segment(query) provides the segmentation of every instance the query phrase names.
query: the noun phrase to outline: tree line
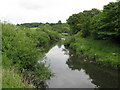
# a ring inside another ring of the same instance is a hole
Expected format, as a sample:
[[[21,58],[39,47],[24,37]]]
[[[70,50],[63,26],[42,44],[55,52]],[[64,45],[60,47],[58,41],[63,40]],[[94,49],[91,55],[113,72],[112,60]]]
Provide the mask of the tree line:
[[[57,31],[59,33],[69,33],[70,29],[69,30],[69,25],[66,23],[62,23],[62,21],[60,20],[56,23],[47,23],[49,22],[45,23],[29,23],[17,24],[17,26],[22,26],[30,28],[39,28],[43,29],[47,28],[48,30],[48,28],[54,31]]]
[[[120,66],[120,60],[119,62],[120,56],[120,49],[119,45],[120,35],[120,16],[119,18],[120,12],[120,1],[116,1],[118,2],[111,2],[103,7],[103,10],[101,10],[94,8],[91,10],[86,10],[77,14],[74,14],[67,19],[67,23],[69,24],[70,28],[70,37],[65,41],[65,45],[75,51],[76,55],[80,55],[85,56],[88,60],[92,60],[95,63],[111,67],[118,69]]]
[[[111,2],[108,4],[104,6],[103,10],[99,10],[95,8],[91,10],[86,10],[77,14],[74,14],[67,19],[67,23],[68,23],[71,29],[71,34],[73,34],[73,35],[79,32],[80,36],[82,37],[86,37],[91,36],[95,39],[113,39],[118,41],[119,39],[120,41],[120,24],[119,26],[120,19],[119,14],[120,16],[120,1],[116,2]]]

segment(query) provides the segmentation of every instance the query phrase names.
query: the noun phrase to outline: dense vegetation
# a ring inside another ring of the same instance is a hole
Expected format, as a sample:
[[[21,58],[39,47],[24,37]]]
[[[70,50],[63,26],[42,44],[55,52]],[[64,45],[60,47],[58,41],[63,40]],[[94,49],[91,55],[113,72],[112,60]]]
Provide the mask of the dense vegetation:
[[[9,85],[9,89],[10,88],[24,87],[21,85],[23,85],[20,78],[23,77],[23,81],[30,83],[31,83],[34,85],[36,84],[35,80],[45,80],[51,77],[51,71],[47,68],[49,67],[45,67],[44,63],[38,63],[38,59],[36,58],[43,56],[46,51],[45,48],[48,43],[49,45],[49,43],[59,39],[60,35],[56,32],[49,29],[44,30],[34,30],[27,28],[26,28],[22,26],[16,26],[12,24],[6,23],[1,23],[2,27],[2,53],[3,61],[2,59],[3,65],[3,77],[7,77],[5,78],[3,78],[3,88],[7,88]],[[18,80],[18,84],[15,84],[15,79]],[[10,76],[14,75],[14,78]],[[14,74],[12,73],[15,72]],[[8,72],[9,71],[11,72]]]
[[[43,23],[24,23],[22,24],[17,24],[17,26],[22,26],[30,28],[37,27]]]
[[[71,29],[71,33],[70,31],[71,36],[68,41],[67,39],[65,44],[72,48],[76,51],[77,55],[84,55],[89,58],[93,59],[94,61],[104,65],[110,66],[115,68],[120,67],[120,60],[119,62],[120,56],[120,49],[119,45],[120,35],[120,26],[119,24],[120,20],[119,16],[120,12],[119,5],[120,7],[120,1],[118,2],[111,2],[107,5],[105,5],[103,10],[101,11],[95,8],[91,10],[86,10],[77,14],[74,14],[68,18],[67,22],[69,25]]]
[[[38,29],[38,28],[42,30],[47,29],[49,29],[55,31],[59,33],[69,33],[70,32],[69,25],[67,23],[63,23],[60,21],[57,22],[59,23],[29,23],[17,24],[17,26],[22,26],[27,27],[33,29]]]
[[[8,88],[6,87],[13,88],[28,88],[36,86],[37,87],[36,83],[38,80],[41,81],[48,79],[49,79],[52,74],[50,70],[46,67],[44,63],[38,63],[38,57],[43,57],[46,51],[46,47],[49,46],[49,43],[59,40],[61,36],[67,36],[68,39],[66,39],[65,44],[67,46],[74,50],[78,56],[81,55],[85,56],[89,59],[90,59],[99,64],[112,67],[115,68],[119,68],[120,66],[120,51],[119,43],[120,37],[120,24],[119,26],[120,18],[119,16],[120,12],[119,8],[120,4],[120,1],[116,2],[112,2],[107,5],[105,5],[103,10],[102,11],[94,8],[95,9],[90,10],[86,10],[77,14],[74,14],[68,18],[67,23],[63,23],[59,20],[58,23],[27,23],[15,25],[7,23],[0,23],[1,26],[2,24],[2,47],[1,52],[2,50],[3,78],[3,88]],[[68,36],[69,32],[70,36]]]

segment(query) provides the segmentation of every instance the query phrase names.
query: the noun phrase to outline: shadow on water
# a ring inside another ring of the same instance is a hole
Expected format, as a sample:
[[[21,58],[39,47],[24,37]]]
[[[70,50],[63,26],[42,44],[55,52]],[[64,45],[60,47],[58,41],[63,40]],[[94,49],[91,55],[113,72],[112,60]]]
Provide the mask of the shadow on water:
[[[69,67],[71,70],[76,70],[81,71],[79,70],[84,69],[86,74],[90,76],[88,77],[92,79],[91,83],[95,84],[97,87],[104,88],[117,88],[119,86],[118,83],[119,85],[118,80],[118,71],[114,70],[111,70],[107,68],[103,67],[99,65],[93,64],[95,63],[91,63],[88,61],[84,59],[86,58],[74,56],[70,56],[70,57],[66,63]]]
[[[80,57],[76,56],[72,50],[69,50],[65,48],[65,46],[60,43],[54,44],[52,48],[47,50],[49,50],[45,57],[46,57],[46,62],[50,64],[50,68],[54,75],[50,80],[45,81],[46,84],[45,84],[47,88],[118,88],[119,86],[119,80],[118,82],[119,72],[116,70],[112,70],[108,68],[104,67],[101,66],[91,62],[85,59],[85,57]]]
[[[119,76],[120,72],[118,70],[114,70],[107,67],[104,67],[93,62],[89,60],[86,60],[86,58],[82,56],[79,56],[79,57],[73,53],[75,52],[69,49],[69,53],[70,57],[69,58],[66,62],[66,63],[71,70],[76,70],[81,71],[79,70],[84,69],[86,74],[90,76],[88,77],[92,79],[91,83],[95,84],[97,87],[102,88],[118,88],[119,86]]]

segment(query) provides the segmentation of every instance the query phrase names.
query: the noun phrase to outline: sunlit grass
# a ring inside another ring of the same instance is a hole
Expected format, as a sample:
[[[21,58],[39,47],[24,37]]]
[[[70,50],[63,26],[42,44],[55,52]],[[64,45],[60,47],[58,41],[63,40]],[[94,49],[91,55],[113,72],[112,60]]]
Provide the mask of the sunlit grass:
[[[34,30],[39,29],[36,27],[34,27],[29,29]]]

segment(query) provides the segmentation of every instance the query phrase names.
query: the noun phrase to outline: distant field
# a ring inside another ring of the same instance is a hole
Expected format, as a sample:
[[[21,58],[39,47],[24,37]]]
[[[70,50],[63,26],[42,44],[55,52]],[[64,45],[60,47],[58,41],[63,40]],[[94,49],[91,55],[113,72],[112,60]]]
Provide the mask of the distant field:
[[[35,30],[39,27],[32,27],[34,28],[30,28],[31,30]]]

